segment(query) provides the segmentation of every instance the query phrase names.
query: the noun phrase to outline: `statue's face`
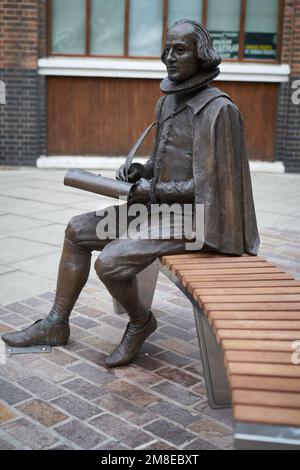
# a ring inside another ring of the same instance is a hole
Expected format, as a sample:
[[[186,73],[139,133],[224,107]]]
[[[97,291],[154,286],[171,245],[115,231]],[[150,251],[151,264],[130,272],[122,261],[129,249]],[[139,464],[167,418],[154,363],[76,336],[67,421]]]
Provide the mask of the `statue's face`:
[[[200,71],[200,64],[197,52],[197,47],[193,33],[193,29],[191,25],[187,24],[180,24],[170,29],[167,36],[167,41],[164,53],[164,59],[167,69],[169,80],[174,81],[179,83],[187,80],[198,74]]]

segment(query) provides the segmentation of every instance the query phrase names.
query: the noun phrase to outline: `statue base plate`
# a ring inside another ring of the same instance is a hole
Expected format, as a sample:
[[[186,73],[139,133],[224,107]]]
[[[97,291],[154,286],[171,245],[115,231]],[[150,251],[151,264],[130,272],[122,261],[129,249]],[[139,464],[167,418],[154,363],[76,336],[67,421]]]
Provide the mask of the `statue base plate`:
[[[20,354],[33,354],[50,353],[51,351],[51,346],[49,345],[30,346],[26,347],[15,347],[6,345],[6,353],[7,355]]]

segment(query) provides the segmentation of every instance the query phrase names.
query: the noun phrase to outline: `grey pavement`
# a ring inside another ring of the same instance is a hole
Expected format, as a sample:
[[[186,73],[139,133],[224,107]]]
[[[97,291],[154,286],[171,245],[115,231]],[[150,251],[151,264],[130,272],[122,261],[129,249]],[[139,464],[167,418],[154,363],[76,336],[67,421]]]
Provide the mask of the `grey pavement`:
[[[90,279],[75,307],[71,319],[71,339],[65,347],[52,349],[51,354],[30,354],[7,357],[6,364],[0,364],[0,449],[179,449],[183,450],[232,449],[232,426],[230,410],[211,410],[208,406],[199,355],[196,331],[190,302],[164,276],[160,275],[152,308],[159,322],[159,328],[148,340],[134,363],[127,367],[111,370],[105,369],[104,360],[121,338],[127,321],[125,317],[115,315],[109,294],[91,269]],[[65,171],[56,171],[28,169],[16,171],[0,170],[0,333],[21,328],[46,315],[51,307],[54,293],[58,265],[66,224],[72,216],[112,204],[111,200],[62,186]],[[259,174],[253,174],[253,184],[261,241],[261,254],[300,278],[300,175]],[[111,177],[114,172],[101,172]]]

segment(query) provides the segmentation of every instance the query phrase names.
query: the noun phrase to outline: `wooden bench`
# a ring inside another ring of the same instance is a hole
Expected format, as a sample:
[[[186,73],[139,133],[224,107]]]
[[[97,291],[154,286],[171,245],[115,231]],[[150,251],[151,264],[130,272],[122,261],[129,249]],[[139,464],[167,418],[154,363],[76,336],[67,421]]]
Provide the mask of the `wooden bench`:
[[[235,446],[239,449],[269,449],[300,448],[300,365],[293,364],[294,342],[300,339],[300,281],[296,281],[293,277],[263,258],[247,256],[236,257],[214,254],[195,253],[191,254],[165,256],[160,258],[160,269],[189,299],[193,304],[208,399],[211,407],[216,408],[232,406],[234,428]]]

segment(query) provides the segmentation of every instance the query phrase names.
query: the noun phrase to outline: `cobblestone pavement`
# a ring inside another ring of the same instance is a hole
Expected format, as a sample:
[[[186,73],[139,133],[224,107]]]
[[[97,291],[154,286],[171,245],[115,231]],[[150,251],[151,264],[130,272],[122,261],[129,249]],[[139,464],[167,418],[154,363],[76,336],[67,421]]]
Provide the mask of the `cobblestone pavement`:
[[[191,306],[189,302],[164,276],[160,275],[152,308],[159,321],[159,328],[149,339],[132,365],[114,370],[106,370],[104,360],[121,338],[127,322],[125,315],[115,315],[110,295],[92,272],[90,279],[74,309],[71,319],[72,328],[71,339],[66,347],[53,348],[51,354],[30,354],[7,357],[6,364],[0,364],[0,449],[185,449],[192,450],[233,448],[231,415],[230,410],[211,410],[207,403]],[[21,328],[46,315],[53,299],[57,267],[65,224],[71,216],[86,211],[95,210],[98,199],[89,194],[62,187],[63,172],[30,170],[32,171],[0,171],[0,333]],[[256,174],[252,176],[262,243],[261,253],[300,278],[300,208],[300,176]],[[103,205],[109,202],[102,200]]]

